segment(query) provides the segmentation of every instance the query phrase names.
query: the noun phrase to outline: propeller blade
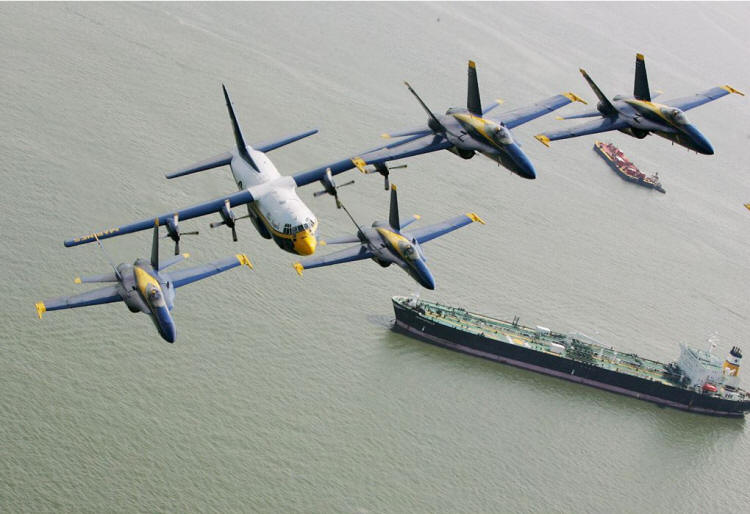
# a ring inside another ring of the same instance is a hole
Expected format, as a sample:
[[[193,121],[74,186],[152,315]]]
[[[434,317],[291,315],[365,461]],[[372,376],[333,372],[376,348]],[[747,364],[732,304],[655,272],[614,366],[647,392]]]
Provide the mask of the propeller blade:
[[[180,247],[179,238],[175,243],[175,251],[174,255],[176,256],[180,254]]]
[[[238,239],[236,231],[236,228],[233,224],[231,228],[232,232],[233,241],[237,243]]]
[[[210,228],[216,228],[220,226],[224,225],[227,223],[224,221],[220,221],[218,222],[211,222],[210,224]]]

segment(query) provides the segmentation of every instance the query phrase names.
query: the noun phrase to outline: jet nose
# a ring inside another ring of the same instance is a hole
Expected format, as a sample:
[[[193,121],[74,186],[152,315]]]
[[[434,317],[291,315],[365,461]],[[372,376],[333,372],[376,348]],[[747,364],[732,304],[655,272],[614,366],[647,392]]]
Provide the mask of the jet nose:
[[[420,260],[415,263],[415,265],[420,285],[430,290],[435,290],[435,281],[430,271],[424,263]]]
[[[529,158],[525,154],[516,144],[509,147],[509,152],[512,157],[517,169],[515,170],[516,174],[525,179],[536,179],[536,174],[535,169]]]
[[[315,236],[311,234],[308,234],[297,238],[294,242],[294,248],[296,253],[300,255],[311,255],[315,252],[317,245],[317,240]]]
[[[699,131],[695,127],[691,125],[688,130],[688,131],[692,137],[691,137],[694,148],[696,152],[706,155],[714,155],[714,149],[712,145],[708,139]]]

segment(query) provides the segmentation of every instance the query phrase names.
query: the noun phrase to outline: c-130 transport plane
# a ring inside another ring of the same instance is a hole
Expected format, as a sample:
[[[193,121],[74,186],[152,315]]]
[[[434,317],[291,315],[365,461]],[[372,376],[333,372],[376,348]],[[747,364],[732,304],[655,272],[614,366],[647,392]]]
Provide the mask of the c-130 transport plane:
[[[359,245],[326,255],[310,257],[294,264],[297,274],[302,275],[302,270],[371,258],[383,268],[395,263],[422,286],[432,291],[435,287],[435,281],[428,267],[420,245],[474,222],[486,223],[474,213],[467,213],[430,226],[419,228],[408,233],[401,230],[420,218],[417,214],[402,223],[399,216],[396,185],[391,185],[390,211],[388,221],[375,221],[370,228],[359,225],[346,208],[337,198],[337,206],[343,207],[345,211],[357,228],[357,233],[328,240],[325,244],[342,244],[359,242]]]
[[[314,134],[318,131],[312,130],[254,147],[246,144],[226,88],[222,85],[223,92],[234,133],[236,148],[168,175],[167,178],[174,178],[222,166],[229,165],[239,191],[228,195],[187,208],[163,214],[157,217],[159,224],[166,225],[168,234],[177,244],[184,233],[179,230],[179,221],[216,213],[222,217],[220,221],[211,223],[211,228],[226,224],[232,231],[233,239],[237,240],[235,224],[238,219],[249,217],[262,237],[274,240],[280,248],[294,254],[303,255],[314,254],[317,244],[318,219],[297,195],[296,187],[320,181],[328,193],[334,194],[336,188],[331,174],[322,169],[316,173],[304,173],[302,177],[282,176],[265,153]],[[134,223],[101,231],[65,241],[65,246],[69,247],[148,229],[153,225],[154,216]],[[248,205],[248,215],[237,217],[230,208],[244,204]]]
[[[150,316],[162,338],[172,344],[176,339],[176,328],[171,313],[176,289],[183,286],[209,277],[241,265],[253,267],[246,255],[240,254],[204,265],[167,273],[162,271],[184,260],[190,254],[182,254],[163,261],[159,261],[158,240],[158,220],[154,227],[151,260],[137,259],[133,265],[122,263],[115,267],[112,263],[113,272],[88,277],[76,278],[75,283],[111,283],[112,285],[77,295],[61,297],[36,303],[37,313],[40,319],[45,311],[73,308],[123,301],[132,313],[142,312]]]
[[[653,133],[696,152],[701,154],[712,155],[715,151],[708,139],[693,125],[687,119],[683,112],[732,93],[744,96],[744,94],[728,85],[715,87],[691,96],[660,103],[652,102],[653,98],[657,96],[650,93],[647,77],[644,56],[636,53],[634,91],[633,96],[617,95],[610,101],[592,80],[584,69],[579,70],[598,98],[597,110],[564,117],[559,119],[572,119],[594,117],[600,118],[571,128],[545,132],[534,137],[547,147],[551,141],[616,130],[640,139]]]

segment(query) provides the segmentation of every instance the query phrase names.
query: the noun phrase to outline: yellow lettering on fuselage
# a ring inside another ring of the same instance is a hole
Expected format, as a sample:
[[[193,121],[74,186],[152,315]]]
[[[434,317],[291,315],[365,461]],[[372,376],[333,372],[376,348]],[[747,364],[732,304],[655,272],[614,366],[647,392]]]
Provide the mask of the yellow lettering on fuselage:
[[[112,234],[117,232],[121,229],[118,226],[117,228],[113,228],[98,232],[82,236],[73,240],[76,243],[93,239],[106,235]]]

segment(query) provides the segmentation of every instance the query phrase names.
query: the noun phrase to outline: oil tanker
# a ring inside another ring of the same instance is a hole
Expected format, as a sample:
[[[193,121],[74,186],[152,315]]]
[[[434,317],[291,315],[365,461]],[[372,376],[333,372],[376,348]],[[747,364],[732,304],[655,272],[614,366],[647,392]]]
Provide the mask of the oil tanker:
[[[712,348],[705,350],[691,348],[683,344],[678,360],[666,364],[639,356],[633,353],[621,352],[605,346],[582,334],[567,334],[555,332],[543,326],[530,327],[519,324],[518,317],[509,322],[470,312],[462,308],[447,306],[413,297],[394,296],[392,300],[396,317],[393,329],[435,345],[465,353],[666,406],[707,415],[741,417],[750,409],[750,394],[739,387],[739,370],[743,352],[735,345],[724,361],[712,353]]]
[[[658,173],[648,176],[642,172],[630,161],[626,158],[621,150],[612,144],[596,141],[594,145],[595,152],[601,156],[610,167],[614,171],[624,180],[649,188],[654,189],[662,193],[666,193],[660,181]]]

